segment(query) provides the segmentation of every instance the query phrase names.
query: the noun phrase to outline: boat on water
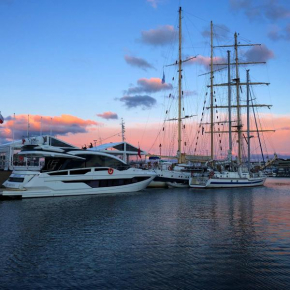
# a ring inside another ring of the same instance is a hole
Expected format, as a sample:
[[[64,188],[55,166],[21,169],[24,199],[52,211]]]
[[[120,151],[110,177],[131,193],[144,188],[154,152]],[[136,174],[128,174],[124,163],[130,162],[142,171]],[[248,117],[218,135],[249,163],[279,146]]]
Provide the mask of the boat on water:
[[[191,176],[191,172],[189,169],[187,164],[176,164],[169,162],[165,162],[152,169],[156,172],[157,176],[154,179],[148,186],[148,187],[153,188],[161,188],[172,187],[181,188],[188,187],[188,183]]]
[[[29,157],[44,158],[44,166],[40,171],[22,170],[14,170],[8,179],[4,184],[5,188],[1,195],[1,198],[19,198],[50,197],[80,195],[89,195],[112,194],[135,192],[145,189],[157,174],[154,171],[131,168],[122,160],[112,155],[100,152],[78,149],[64,149],[47,145],[27,145],[18,153],[20,156]]]
[[[266,176],[263,171],[266,167],[272,164],[277,157],[277,155],[259,168],[253,168],[251,161],[251,138],[257,137],[262,157],[264,158],[260,137],[260,133],[274,130],[263,130],[258,127],[255,114],[255,107],[269,107],[272,105],[266,105],[254,104],[250,89],[250,85],[268,85],[270,83],[250,82],[249,70],[246,70],[246,82],[240,82],[239,65],[252,64],[256,64],[259,62],[240,62],[238,55],[238,50],[239,46],[255,46],[255,44],[239,44],[236,32],[234,36],[235,40],[233,45],[220,45],[217,47],[233,47],[235,51],[234,62],[231,61],[230,50],[227,51],[228,56],[227,63],[219,64],[214,64],[226,66],[228,70],[228,83],[214,84],[213,55],[213,50],[214,46],[212,41],[213,25],[211,21],[211,59],[210,86],[210,106],[206,108],[210,110],[210,123],[203,123],[201,118],[200,128],[202,125],[202,132],[205,131],[203,126],[210,125],[210,129],[204,133],[210,133],[211,155],[211,160],[208,164],[207,170],[201,173],[193,174],[189,180],[189,186],[193,188],[207,188],[246,187],[261,186],[265,184]],[[222,134],[227,135],[228,143],[228,154],[226,160],[221,160],[215,159],[214,152],[214,147],[222,150],[224,145],[221,138]],[[217,105],[214,87],[223,86],[228,88],[227,103],[222,105]],[[224,120],[214,121],[214,113],[218,114],[218,109],[227,109],[227,113],[222,113]],[[237,158],[233,161],[233,137],[234,133],[236,137],[237,150]],[[246,86],[246,105],[242,105],[243,100],[241,100],[242,86]],[[233,105],[231,92],[232,85],[235,87],[236,99]],[[241,109],[246,107],[246,122],[243,123]],[[250,122],[250,108],[253,112],[254,126]],[[214,134],[218,134],[220,139],[218,145],[214,141]],[[235,66],[235,77],[232,79],[231,70],[231,65]],[[236,112],[236,117],[233,121],[232,114],[233,108]],[[224,127],[220,131],[220,125]],[[243,152],[246,152],[243,157]]]
[[[211,171],[207,174],[203,175],[197,175],[190,178],[189,183],[190,187],[197,188],[224,188],[243,187],[247,187],[260,186],[264,185],[266,178],[262,171],[255,173],[243,172],[240,167],[239,171],[227,171],[223,172],[215,171]]]

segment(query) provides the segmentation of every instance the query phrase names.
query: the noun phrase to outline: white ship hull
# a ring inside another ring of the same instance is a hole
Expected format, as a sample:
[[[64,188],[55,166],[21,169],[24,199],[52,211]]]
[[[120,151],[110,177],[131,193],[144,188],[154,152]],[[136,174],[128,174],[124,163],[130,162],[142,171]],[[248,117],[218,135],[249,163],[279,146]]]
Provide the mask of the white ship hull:
[[[196,176],[198,177],[191,177],[189,181],[189,186],[193,188],[228,188],[247,187],[251,187],[260,186],[264,185],[266,178],[265,176],[257,174],[259,176],[252,177],[248,175],[250,174],[242,174],[245,176],[239,177],[238,173],[234,172],[233,173],[231,172],[232,173],[219,174],[218,176],[214,176],[210,178],[208,177]]]
[[[61,175],[58,171],[57,175],[53,175],[54,172],[49,173],[29,172],[13,172],[8,180],[3,184],[8,190],[3,189],[2,198],[8,197],[15,198],[53,197],[61,196],[113,194],[135,192],[145,189],[155,176],[155,172],[144,171],[137,169],[130,169],[122,171],[114,170],[113,174],[109,174],[107,169],[94,171],[92,167],[91,171],[84,174],[79,174],[74,175],[72,171],[65,175]],[[18,179],[23,179],[23,182],[12,182]]]

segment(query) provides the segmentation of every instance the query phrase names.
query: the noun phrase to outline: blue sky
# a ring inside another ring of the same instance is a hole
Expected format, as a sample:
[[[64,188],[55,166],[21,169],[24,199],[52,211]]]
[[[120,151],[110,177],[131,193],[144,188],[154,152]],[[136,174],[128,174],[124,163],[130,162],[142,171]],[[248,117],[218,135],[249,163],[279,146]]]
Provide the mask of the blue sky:
[[[240,42],[263,43],[272,54],[267,65],[251,69],[254,80],[270,82],[271,86],[265,89],[257,89],[261,94],[263,103],[273,102],[272,114],[279,116],[289,116],[290,112],[289,94],[290,90],[288,67],[290,63],[290,30],[286,30],[290,22],[290,1],[274,0],[236,0],[206,1],[186,0],[182,1],[164,0],[95,1],[89,0],[0,0],[0,80],[1,112],[4,117],[25,114],[48,116],[72,115],[82,119],[105,123],[104,126],[119,126],[120,118],[124,117],[128,126],[135,123],[160,122],[163,111],[164,96],[168,94],[166,90],[146,93],[141,93],[157,101],[149,107],[139,106],[131,107],[121,98],[128,95],[128,89],[136,86],[139,79],[162,78],[163,65],[174,61],[177,56],[177,44],[154,45],[144,41],[144,33],[170,24],[177,30],[178,9],[181,4],[184,14],[183,24],[184,36],[184,56],[201,55],[205,57],[209,56],[208,38],[203,36],[204,30],[209,29],[210,19],[216,24],[226,26],[231,31],[220,42],[232,43],[234,31],[240,33]],[[199,95],[191,97],[193,110],[204,89],[205,81],[196,75],[207,71],[204,66],[196,64],[186,67],[188,90],[194,91]],[[108,120],[97,116],[109,111],[115,113],[119,119]],[[154,67],[145,69],[136,65],[136,59],[142,60]],[[126,62],[125,56],[134,57],[135,66]],[[167,83],[171,80],[172,75],[170,69],[165,71]],[[223,56],[217,51],[215,56]]]

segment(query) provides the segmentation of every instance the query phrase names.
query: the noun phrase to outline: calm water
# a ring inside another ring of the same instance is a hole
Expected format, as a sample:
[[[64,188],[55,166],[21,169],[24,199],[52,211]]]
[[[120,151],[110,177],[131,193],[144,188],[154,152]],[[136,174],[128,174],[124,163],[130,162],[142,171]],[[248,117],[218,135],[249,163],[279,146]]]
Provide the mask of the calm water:
[[[290,289],[290,179],[270,179],[265,187],[247,189],[207,190],[185,189],[150,189],[136,194],[101,197],[91,196],[36,199],[13,201],[0,201],[0,289],[7,289]]]

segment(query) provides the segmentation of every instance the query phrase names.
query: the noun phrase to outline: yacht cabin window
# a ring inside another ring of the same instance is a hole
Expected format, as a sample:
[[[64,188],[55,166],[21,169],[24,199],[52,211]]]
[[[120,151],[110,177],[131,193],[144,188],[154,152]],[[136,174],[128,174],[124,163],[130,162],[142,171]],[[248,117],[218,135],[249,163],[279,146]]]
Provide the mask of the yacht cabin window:
[[[82,154],[84,155],[77,155],[80,157],[86,158],[86,160],[71,159],[59,158],[45,158],[45,164],[41,172],[50,171],[64,170],[80,168],[95,167],[110,167],[115,169],[122,170],[127,169],[129,166],[120,161],[115,159],[108,156]]]

